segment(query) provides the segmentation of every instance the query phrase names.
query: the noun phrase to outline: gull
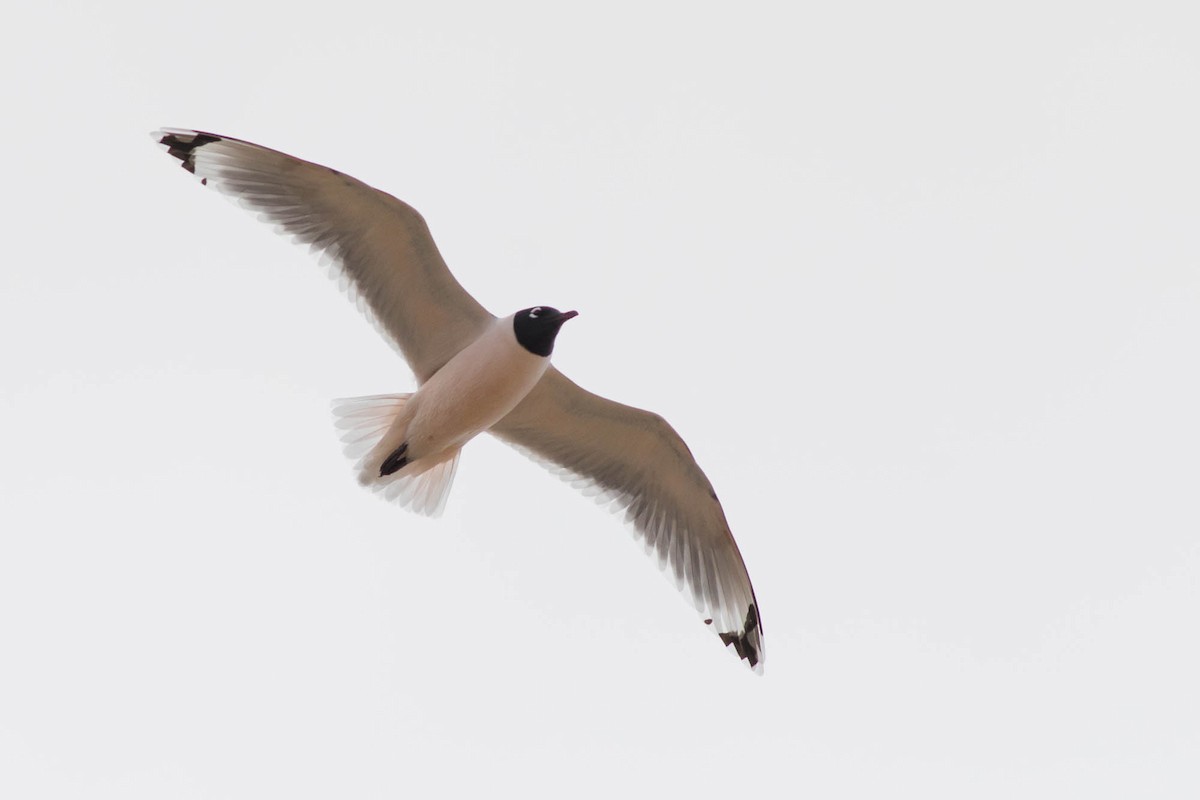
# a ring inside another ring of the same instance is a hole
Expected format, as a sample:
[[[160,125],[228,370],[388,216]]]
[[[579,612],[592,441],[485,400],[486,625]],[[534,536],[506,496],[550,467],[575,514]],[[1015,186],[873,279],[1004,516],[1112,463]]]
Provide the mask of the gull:
[[[421,215],[406,203],[338,171],[235,138],[187,129],[164,128],[151,135],[201,183],[218,189],[293,240],[310,247],[407,362],[419,384],[414,393],[369,396],[334,401],[334,415],[347,455],[355,460],[359,483],[418,514],[439,515],[444,507],[463,445],[483,431],[499,438],[624,515],[642,542],[723,642],[760,675],[764,661],[762,625],[750,578],[715,491],[681,437],[661,416],[609,400],[579,387],[549,363],[559,330],[576,312],[535,305],[498,319],[466,292],[446,266]]]

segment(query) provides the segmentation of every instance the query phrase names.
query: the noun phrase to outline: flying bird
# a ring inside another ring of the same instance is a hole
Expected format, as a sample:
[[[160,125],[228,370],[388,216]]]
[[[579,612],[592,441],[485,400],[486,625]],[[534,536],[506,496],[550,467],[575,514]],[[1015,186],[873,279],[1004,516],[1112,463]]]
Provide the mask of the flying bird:
[[[680,436],[661,416],[612,401],[579,387],[550,364],[558,332],[576,314],[542,304],[497,319],[463,289],[445,264],[421,215],[406,203],[338,171],[237,139],[198,131],[167,128],[152,135],[189,173],[229,196],[286,235],[318,252],[367,316],[399,350],[419,381],[416,392],[335,400],[334,415],[347,455],[354,459],[359,483],[417,513],[436,516],[443,509],[463,445],[485,431],[537,460],[590,495],[600,495],[623,513],[645,545],[699,610],[705,623],[757,673],[764,667],[763,632],[757,601],[745,566],[713,488]]]

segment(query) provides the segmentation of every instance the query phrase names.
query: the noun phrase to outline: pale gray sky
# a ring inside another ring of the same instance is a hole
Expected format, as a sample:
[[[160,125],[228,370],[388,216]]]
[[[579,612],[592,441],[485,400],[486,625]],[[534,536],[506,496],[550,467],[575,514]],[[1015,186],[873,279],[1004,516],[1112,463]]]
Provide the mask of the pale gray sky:
[[[1194,798],[1200,791],[1200,502],[1200,239],[1200,38],[1186,3],[828,4],[332,4],[310,11],[254,3],[95,5],[48,3],[10,13],[0,34],[8,255],[0,277],[0,642],[0,796],[30,798],[618,797]],[[663,413],[684,436],[719,492],[758,591],[769,657],[760,680],[723,649],[615,518],[500,443],[481,438],[466,450],[444,519],[426,521],[358,489],[330,424],[330,398],[411,389],[408,370],[306,255],[182,172],[145,134],[162,125],[207,128],[340,168],[417,206],[461,283],[496,314],[541,302],[582,312],[560,338],[555,363],[588,389]]]

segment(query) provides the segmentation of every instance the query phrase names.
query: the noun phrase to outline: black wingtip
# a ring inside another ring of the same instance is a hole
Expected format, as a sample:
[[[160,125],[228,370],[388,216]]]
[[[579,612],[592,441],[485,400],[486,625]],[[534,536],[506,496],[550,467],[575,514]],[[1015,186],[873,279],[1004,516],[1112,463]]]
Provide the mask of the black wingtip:
[[[191,173],[195,173],[194,151],[199,147],[221,141],[220,137],[200,132],[162,131],[158,143],[167,149],[168,154],[178,159],[182,167]]]
[[[759,636],[756,632],[761,630],[759,618],[755,603],[750,603],[741,632],[719,632],[720,640],[727,646],[732,645],[739,657],[747,661],[751,668],[756,668],[760,661],[760,655],[757,643]]]

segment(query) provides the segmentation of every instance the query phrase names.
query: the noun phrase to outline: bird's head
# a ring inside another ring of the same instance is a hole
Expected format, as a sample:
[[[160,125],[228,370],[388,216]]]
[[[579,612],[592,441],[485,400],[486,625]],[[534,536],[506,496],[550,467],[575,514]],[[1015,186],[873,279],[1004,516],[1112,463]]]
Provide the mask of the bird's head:
[[[552,353],[556,337],[563,323],[577,315],[578,311],[561,312],[550,306],[536,306],[519,311],[514,315],[513,324],[515,336],[519,344],[530,352],[543,357],[549,357]]]

